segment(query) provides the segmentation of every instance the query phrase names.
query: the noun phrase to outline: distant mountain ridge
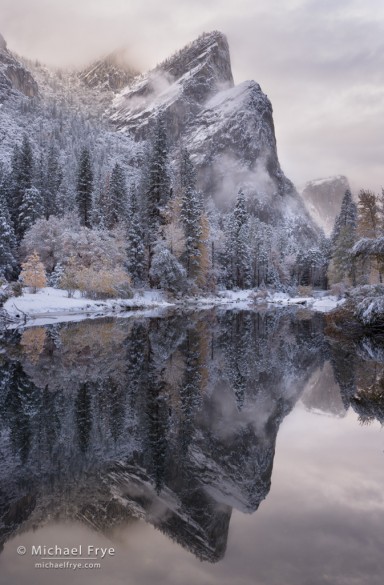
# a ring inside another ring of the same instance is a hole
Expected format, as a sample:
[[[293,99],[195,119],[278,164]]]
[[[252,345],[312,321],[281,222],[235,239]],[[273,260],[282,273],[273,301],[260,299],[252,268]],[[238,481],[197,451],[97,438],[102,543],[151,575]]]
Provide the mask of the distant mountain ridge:
[[[338,175],[334,176],[313,180],[306,183],[302,192],[302,196],[308,210],[313,218],[324,230],[327,235],[331,233],[334,223],[336,217],[340,211],[342,199],[347,189],[350,189],[349,180],[343,175]]]

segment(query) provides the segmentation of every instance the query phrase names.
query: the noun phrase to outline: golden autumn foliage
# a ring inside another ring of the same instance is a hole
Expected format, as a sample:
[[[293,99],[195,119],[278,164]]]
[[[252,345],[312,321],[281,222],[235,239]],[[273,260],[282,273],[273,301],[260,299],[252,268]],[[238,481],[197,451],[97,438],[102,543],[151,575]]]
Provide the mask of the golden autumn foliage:
[[[23,351],[29,360],[32,364],[36,364],[38,362],[40,354],[42,353],[44,348],[46,337],[46,329],[42,327],[35,327],[24,330],[21,339],[21,344]]]
[[[109,298],[130,298],[132,295],[130,287],[131,283],[130,276],[123,269],[119,267],[111,269],[109,268],[97,270],[92,267],[87,268],[83,267],[76,272],[77,287],[85,297],[96,299]]]
[[[132,296],[131,287],[131,279],[128,273],[121,267],[113,267],[106,266],[101,268],[92,266],[88,267],[78,265],[75,258],[71,256],[65,268],[64,274],[60,280],[59,285],[68,291],[68,296],[71,297],[75,290],[79,290],[84,297],[95,299],[118,298],[129,298]]]
[[[40,258],[36,251],[28,256],[26,260],[22,265],[22,269],[20,277],[24,285],[30,288],[32,293],[36,293],[37,289],[45,287],[47,284],[46,275],[44,266],[40,260]]]

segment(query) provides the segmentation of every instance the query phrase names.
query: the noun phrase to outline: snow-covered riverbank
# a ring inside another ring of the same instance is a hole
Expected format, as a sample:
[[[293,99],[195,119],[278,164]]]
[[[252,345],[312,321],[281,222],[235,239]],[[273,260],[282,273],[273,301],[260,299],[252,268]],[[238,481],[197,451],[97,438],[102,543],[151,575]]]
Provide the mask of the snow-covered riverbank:
[[[9,298],[4,305],[8,317],[14,320],[15,324],[40,325],[81,320],[119,314],[129,314],[134,311],[150,315],[156,309],[164,309],[180,306],[188,306],[203,309],[216,306],[233,306],[239,309],[255,308],[260,302],[280,307],[295,305],[300,305],[319,312],[328,312],[340,304],[336,297],[326,296],[321,298],[305,297],[291,297],[283,293],[270,294],[264,299],[255,300],[253,290],[230,291],[222,291],[216,295],[201,297],[189,297],[178,301],[168,302],[163,291],[143,291],[135,294],[132,299],[111,299],[103,301],[83,298],[78,291],[69,299],[65,290],[46,287],[33,294],[26,291],[22,296]]]

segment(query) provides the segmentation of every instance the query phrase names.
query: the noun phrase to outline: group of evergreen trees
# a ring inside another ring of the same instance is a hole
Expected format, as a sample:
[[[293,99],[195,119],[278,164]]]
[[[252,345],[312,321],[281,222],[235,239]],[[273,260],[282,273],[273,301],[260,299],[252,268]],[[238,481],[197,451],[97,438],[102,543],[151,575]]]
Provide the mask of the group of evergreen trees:
[[[266,285],[278,288],[301,284],[324,287],[329,250],[325,239],[307,251],[299,250],[292,233],[296,227],[282,224],[278,229],[262,222],[251,209],[251,205],[243,191],[239,191],[232,210],[224,214],[208,210],[203,194],[198,190],[196,173],[190,156],[186,148],[170,153],[164,121],[160,118],[154,130],[152,140],[142,161],[141,179],[132,179],[123,161],[113,161],[102,177],[93,158],[91,148],[83,146],[79,153],[76,175],[73,179],[74,193],[68,186],[63,155],[53,146],[39,153],[34,151],[26,134],[20,146],[15,144],[10,170],[0,169],[0,274],[8,279],[16,279],[23,256],[20,252],[20,246],[38,220],[64,216],[70,212],[76,212],[82,227],[86,229],[113,232],[117,227],[125,242],[125,267],[135,285],[148,285],[162,288],[174,293],[214,287],[216,283],[231,288],[248,288]],[[345,226],[341,226],[333,240],[345,235]],[[69,259],[61,259],[60,272],[64,272]],[[336,258],[334,263],[338,271],[344,260]],[[58,267],[48,266],[48,278]]]
[[[354,286],[369,283],[372,278],[377,278],[381,283],[382,259],[378,253],[376,257],[368,251],[373,248],[371,244],[384,237],[384,191],[380,197],[369,190],[362,189],[359,193],[357,205],[353,200],[351,192],[347,190],[343,198],[340,212],[336,219],[331,237],[330,263],[328,273],[331,284],[342,282]],[[376,270],[376,276],[371,273]]]

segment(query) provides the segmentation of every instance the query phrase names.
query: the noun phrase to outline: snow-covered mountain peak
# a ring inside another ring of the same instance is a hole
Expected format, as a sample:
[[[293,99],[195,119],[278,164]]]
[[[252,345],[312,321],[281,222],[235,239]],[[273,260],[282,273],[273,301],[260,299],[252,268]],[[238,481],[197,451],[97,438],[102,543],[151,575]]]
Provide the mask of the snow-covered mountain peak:
[[[171,142],[178,140],[187,122],[198,113],[205,102],[220,90],[233,87],[233,81],[228,44],[224,35],[216,31],[212,33],[206,33],[147,73],[138,77],[115,98],[110,114],[111,120],[118,128],[131,131],[137,139],[147,138],[160,112],[164,113],[167,122],[168,132]]]
[[[217,77],[223,83],[227,83],[233,86],[233,78],[231,68],[230,55],[228,43],[224,34],[218,31],[214,31],[209,33],[204,33],[191,43],[180,50],[156,67],[156,70],[166,71],[175,79],[181,78],[184,74],[203,64],[212,67]]]

